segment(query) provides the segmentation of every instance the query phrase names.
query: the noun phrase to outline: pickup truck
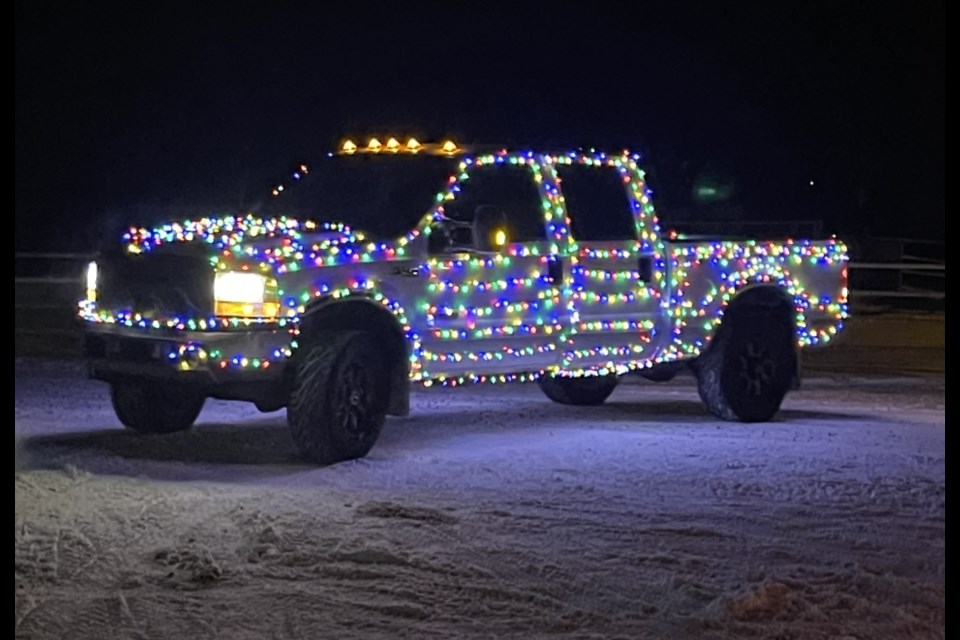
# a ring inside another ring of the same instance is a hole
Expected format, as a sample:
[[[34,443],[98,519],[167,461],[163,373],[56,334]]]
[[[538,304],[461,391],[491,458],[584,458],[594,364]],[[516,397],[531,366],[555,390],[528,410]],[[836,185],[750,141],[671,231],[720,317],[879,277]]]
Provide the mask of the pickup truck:
[[[798,350],[826,345],[839,333],[848,314],[847,249],[839,240],[665,240],[636,154],[628,153],[510,151],[391,139],[360,144],[348,140],[314,166],[299,165],[254,214],[212,216],[150,228],[131,227],[115,250],[103,252],[88,266],[85,298],[79,303],[91,376],[109,383],[115,413],[125,426],[139,432],[166,433],[190,428],[207,397],[253,401],[263,412],[284,408],[296,445],[307,459],[323,464],[365,456],[376,441],[387,415],[408,415],[411,382],[427,386],[536,381],[549,400],[570,405],[598,405],[608,397],[624,374],[637,373],[653,380],[669,380],[680,368],[691,367],[706,408],[722,420],[769,421],[800,377]],[[333,222],[307,220],[322,214]]]

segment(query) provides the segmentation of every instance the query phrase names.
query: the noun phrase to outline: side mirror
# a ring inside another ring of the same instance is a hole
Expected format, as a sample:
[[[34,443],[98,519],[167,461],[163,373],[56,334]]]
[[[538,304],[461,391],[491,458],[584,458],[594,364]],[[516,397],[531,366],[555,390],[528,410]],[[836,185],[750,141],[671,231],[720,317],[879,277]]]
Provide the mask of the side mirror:
[[[469,224],[452,220],[440,220],[431,224],[431,232],[428,247],[429,253],[436,254],[454,251],[467,251],[473,248],[473,237],[472,228]]]
[[[491,205],[482,205],[475,210],[473,225],[473,244],[476,251],[489,252],[499,252],[510,240],[509,226],[506,214],[503,210]]]

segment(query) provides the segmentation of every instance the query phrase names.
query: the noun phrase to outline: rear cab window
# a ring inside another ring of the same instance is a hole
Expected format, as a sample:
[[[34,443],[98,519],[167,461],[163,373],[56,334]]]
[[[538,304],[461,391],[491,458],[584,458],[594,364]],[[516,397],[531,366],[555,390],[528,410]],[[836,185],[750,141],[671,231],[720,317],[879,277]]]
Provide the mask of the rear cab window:
[[[615,167],[572,164],[556,167],[560,180],[560,187],[566,203],[566,209],[571,221],[571,234],[575,240],[587,242],[637,240],[637,232],[626,182]]]

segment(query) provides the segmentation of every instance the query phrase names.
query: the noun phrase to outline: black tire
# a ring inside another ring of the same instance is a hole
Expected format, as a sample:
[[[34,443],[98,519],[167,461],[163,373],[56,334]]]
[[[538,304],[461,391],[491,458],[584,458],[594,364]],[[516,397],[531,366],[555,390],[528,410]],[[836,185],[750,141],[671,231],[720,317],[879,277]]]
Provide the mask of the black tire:
[[[388,368],[383,355],[376,347],[370,334],[359,331],[322,332],[311,338],[312,343],[297,366],[293,387],[287,409],[287,419],[294,440],[304,458],[317,463],[326,464],[363,457],[368,453],[378,438],[386,416],[389,389]]]
[[[111,384],[111,399],[116,415],[124,426],[140,433],[151,434],[163,434],[187,430],[193,425],[203,406],[205,397],[185,386],[138,382],[128,382]]]
[[[769,421],[778,411],[796,373],[797,357],[793,323],[786,314],[765,312],[764,307],[732,309],[725,319],[724,325],[706,353],[696,361],[696,368],[699,395],[712,413],[722,419],[749,422]]]
[[[679,368],[675,366],[662,364],[654,367],[639,370],[639,375],[647,380],[658,383],[671,381],[677,375]]]
[[[618,376],[612,375],[571,377],[543,375],[539,379],[539,384],[546,396],[555,402],[568,405],[598,405],[603,403],[610,395],[618,384]]]

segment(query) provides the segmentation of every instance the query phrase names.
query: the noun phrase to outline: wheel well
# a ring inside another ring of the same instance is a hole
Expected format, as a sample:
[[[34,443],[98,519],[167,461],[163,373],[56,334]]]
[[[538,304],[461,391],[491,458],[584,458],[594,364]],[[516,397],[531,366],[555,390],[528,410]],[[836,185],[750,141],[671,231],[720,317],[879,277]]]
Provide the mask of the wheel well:
[[[380,305],[366,298],[360,298],[355,300],[321,301],[308,308],[302,317],[299,340],[301,351],[318,332],[345,330],[361,330],[370,334],[376,343],[378,351],[383,354],[389,365],[390,388],[389,393],[388,413],[392,415],[407,415],[409,411],[409,353],[407,341],[401,328],[395,317]]]
[[[792,328],[790,329],[795,333],[796,326],[796,312],[793,298],[787,291],[780,287],[771,285],[753,285],[739,292],[728,305],[724,313],[723,320],[711,343],[711,348],[719,342],[722,335],[732,327],[738,316],[747,313],[761,313],[768,317],[774,318],[778,317]],[[797,368],[794,374],[792,388],[798,388],[800,380],[800,358],[796,357]]]
[[[780,287],[769,285],[755,285],[747,288],[736,295],[727,307],[724,313],[724,322],[721,326],[738,315],[747,311],[760,311],[766,314],[776,314],[788,321],[790,325],[796,327],[796,318],[794,300],[787,291]]]

